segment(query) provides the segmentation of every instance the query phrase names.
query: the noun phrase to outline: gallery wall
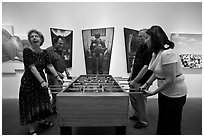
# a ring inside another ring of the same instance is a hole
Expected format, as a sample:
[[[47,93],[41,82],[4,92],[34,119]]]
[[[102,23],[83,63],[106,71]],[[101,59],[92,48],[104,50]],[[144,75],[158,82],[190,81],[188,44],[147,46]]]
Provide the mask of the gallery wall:
[[[124,27],[138,30],[144,28],[148,28],[152,25],[160,25],[165,31],[170,38],[171,33],[183,33],[202,34],[202,2],[191,2],[187,3],[183,2],[172,2],[168,3],[148,2],[141,3],[137,2],[130,2],[96,3],[87,2],[83,3],[78,2],[74,3],[69,2],[65,3],[50,2],[44,3],[19,2],[15,3],[11,2],[7,3],[3,1],[2,6],[2,25],[12,25],[14,28],[14,34],[22,38],[26,38],[27,33],[29,30],[34,28],[39,30],[45,35],[45,41],[42,48],[45,48],[51,45],[51,41],[50,28],[55,28],[73,30],[73,49],[72,53],[73,57],[72,63],[72,68],[69,69],[72,76],[78,76],[86,73],[84,57],[82,35],[82,30],[107,27],[114,27],[114,35],[112,53],[110,67],[110,74],[114,76],[128,77],[126,62],[124,34],[123,29]],[[19,64],[17,64],[18,68],[13,73],[6,72],[9,64],[2,64],[2,94],[3,98],[12,97],[18,97],[18,93],[20,82],[20,77],[22,76],[23,70],[19,69]],[[195,73],[192,69],[189,73],[187,69],[185,76],[189,91],[188,97],[202,97],[202,78],[201,71]]]

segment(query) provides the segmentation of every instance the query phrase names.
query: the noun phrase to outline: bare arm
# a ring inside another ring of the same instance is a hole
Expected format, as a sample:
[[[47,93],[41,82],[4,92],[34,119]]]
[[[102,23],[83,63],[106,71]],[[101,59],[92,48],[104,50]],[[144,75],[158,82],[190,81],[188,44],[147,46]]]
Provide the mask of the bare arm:
[[[54,77],[58,79],[58,82],[59,80],[62,84],[63,82],[63,81],[59,76],[52,64],[49,64],[47,67],[54,76]]]
[[[67,78],[67,79],[71,79],[73,77],[71,77],[69,72],[67,67],[65,71]]]
[[[37,79],[43,88],[44,87],[48,87],[48,85],[41,76],[37,69],[36,68],[34,64],[30,66],[31,70],[31,71]]]
[[[47,67],[50,71],[55,77],[59,74],[57,72],[54,68],[53,65],[49,64]]]

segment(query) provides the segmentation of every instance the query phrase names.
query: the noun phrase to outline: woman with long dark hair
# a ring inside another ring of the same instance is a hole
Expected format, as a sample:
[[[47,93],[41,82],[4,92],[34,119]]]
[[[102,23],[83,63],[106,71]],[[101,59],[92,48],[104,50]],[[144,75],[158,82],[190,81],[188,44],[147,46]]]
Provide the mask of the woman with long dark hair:
[[[158,119],[157,130],[156,134],[171,135],[176,135],[181,134],[181,124],[183,107],[186,101],[187,89],[186,85],[184,81],[184,77],[182,73],[182,69],[181,60],[178,54],[174,50],[174,43],[168,39],[166,34],[163,29],[159,26],[153,26],[145,32],[149,35],[146,40],[146,43],[149,49],[153,51],[152,59],[149,65],[149,69],[151,69],[154,73],[146,83],[140,88],[145,89],[149,85],[151,85],[153,81],[157,79],[157,83],[158,87],[153,91],[143,90],[146,95],[150,96],[154,95],[158,93],[158,100],[159,114]]]

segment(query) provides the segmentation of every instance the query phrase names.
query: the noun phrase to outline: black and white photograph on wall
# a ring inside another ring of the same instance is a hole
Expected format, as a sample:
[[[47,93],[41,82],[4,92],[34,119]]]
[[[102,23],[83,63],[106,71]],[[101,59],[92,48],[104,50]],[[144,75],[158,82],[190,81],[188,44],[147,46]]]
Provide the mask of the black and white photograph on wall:
[[[64,43],[63,52],[65,60],[66,66],[68,68],[72,67],[72,50],[73,36],[73,32],[72,30],[68,30],[55,28],[50,28],[50,29],[52,44],[53,46],[53,40],[55,37],[60,35],[60,36],[64,37]]]
[[[177,51],[181,58],[182,63],[182,67],[186,69],[201,69],[202,67],[202,35],[200,34],[194,34],[176,33],[172,33],[171,36],[172,41],[176,44],[175,49]]]
[[[109,72],[111,56],[113,42],[114,32],[114,27],[109,27],[111,28],[104,28],[90,29],[82,30],[83,45],[84,49],[84,53],[86,68],[86,73],[89,74],[109,74]]]
[[[124,28],[124,36],[125,44],[126,56],[127,68],[127,72],[129,73],[131,72],[131,68],[135,57],[136,51],[138,48],[139,47],[138,34],[139,31],[137,30],[132,29],[128,28]]]

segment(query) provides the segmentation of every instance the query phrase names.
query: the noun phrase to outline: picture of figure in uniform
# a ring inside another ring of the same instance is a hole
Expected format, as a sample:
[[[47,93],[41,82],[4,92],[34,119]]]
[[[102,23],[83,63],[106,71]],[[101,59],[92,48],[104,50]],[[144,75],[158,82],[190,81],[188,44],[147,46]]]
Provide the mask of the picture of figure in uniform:
[[[82,30],[83,42],[86,67],[86,73],[89,74],[109,74],[110,61],[111,57],[112,46],[113,40],[113,36],[114,28],[103,28],[99,29],[96,29]]]

